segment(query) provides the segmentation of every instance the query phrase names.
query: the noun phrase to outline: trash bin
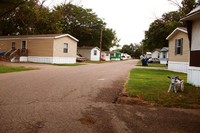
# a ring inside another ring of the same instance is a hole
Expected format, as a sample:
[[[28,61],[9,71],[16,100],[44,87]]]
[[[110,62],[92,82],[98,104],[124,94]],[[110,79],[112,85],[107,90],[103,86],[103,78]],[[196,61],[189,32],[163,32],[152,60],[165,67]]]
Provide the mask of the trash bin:
[[[148,66],[147,61],[148,63],[148,59],[147,58],[143,58],[142,61],[142,66]]]

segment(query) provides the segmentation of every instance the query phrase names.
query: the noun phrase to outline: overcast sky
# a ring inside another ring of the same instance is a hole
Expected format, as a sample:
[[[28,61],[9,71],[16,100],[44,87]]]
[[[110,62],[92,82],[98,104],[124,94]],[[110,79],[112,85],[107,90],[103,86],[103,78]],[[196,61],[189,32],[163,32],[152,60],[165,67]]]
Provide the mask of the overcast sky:
[[[170,11],[174,11],[178,9],[178,8],[167,0],[73,0],[74,4],[78,4],[79,6],[83,6],[84,8],[88,8],[92,9],[95,13],[107,23],[107,28],[111,28],[115,30],[117,34],[117,36],[121,41],[120,40],[120,45],[128,44],[133,43],[137,43],[141,42],[144,37],[144,31],[148,30],[150,23],[154,21],[157,18],[161,18],[162,14]],[[65,0],[51,0],[47,0],[46,5],[51,6],[61,3],[63,3]],[[182,0],[175,0],[180,2]],[[69,0],[66,0],[68,3]]]

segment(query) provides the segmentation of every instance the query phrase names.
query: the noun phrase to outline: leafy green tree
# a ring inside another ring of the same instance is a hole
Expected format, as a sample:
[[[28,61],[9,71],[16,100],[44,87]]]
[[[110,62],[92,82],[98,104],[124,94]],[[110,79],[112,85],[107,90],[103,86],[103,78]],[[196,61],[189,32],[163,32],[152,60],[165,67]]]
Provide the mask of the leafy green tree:
[[[55,8],[53,12],[59,16],[59,24],[61,25],[62,33],[68,33],[79,39],[79,46],[99,46],[100,44],[100,38],[101,30],[103,30],[103,49],[106,50],[107,50],[114,45],[115,45],[117,39],[116,38],[115,32],[111,29],[104,28],[106,27],[106,23],[101,19],[90,9],[85,9],[79,6],[77,6],[69,3],[67,4],[63,4],[56,7]]]
[[[0,5],[1,9],[0,8],[0,13],[3,14],[0,18],[0,35],[7,35],[42,34],[66,33],[70,34],[75,37],[79,39],[79,46],[100,46],[100,35],[102,30],[103,34],[102,40],[103,42],[102,49],[105,50],[109,50],[110,47],[117,45],[118,41],[115,31],[112,29],[106,28],[106,23],[101,19],[90,9],[85,9],[79,6],[74,5],[70,3],[57,6],[52,10],[39,4],[39,0],[10,0],[8,1],[4,0]],[[7,7],[11,7],[8,10]]]
[[[186,14],[187,14],[196,6],[197,2],[196,0],[183,0],[181,3],[182,5],[179,10],[180,10],[180,12],[183,18]]]
[[[36,15],[35,28],[34,34],[51,34],[62,33],[62,28],[59,21],[57,20],[59,20],[59,16],[58,16],[53,12],[52,12],[46,7],[39,7],[41,8],[37,8],[37,10],[35,10]]]
[[[133,53],[132,57],[139,59],[140,59],[140,57],[143,53],[143,45],[141,44],[133,44],[135,45],[131,45],[133,46],[132,51],[133,49]]]
[[[13,11],[21,5],[28,1],[29,0],[1,0],[0,3],[0,18],[5,16],[6,15],[10,14],[11,12],[12,14],[12,10]]]
[[[178,11],[174,11],[172,12],[171,12],[163,14],[161,19],[158,19],[151,23],[148,31],[145,32],[145,39],[143,40],[144,48],[145,51],[152,51],[157,48],[167,47],[168,46],[168,42],[167,42],[166,38],[174,29],[178,27],[183,26],[183,23],[179,21],[181,17],[180,13]]]
[[[30,34],[34,33],[35,27],[36,18],[36,14],[35,11],[38,6],[37,4],[37,0],[30,0],[23,4],[19,5],[16,9],[11,12],[4,15],[5,16],[0,17],[0,27],[1,31],[0,34],[3,35],[7,35],[26,34]]]
[[[169,12],[162,15],[162,18],[158,19],[151,23],[149,28],[148,31],[145,32],[145,39],[141,42],[143,42],[143,46],[144,52],[147,51],[151,51],[157,48],[167,47],[168,46],[168,42],[166,39],[166,38],[175,28],[185,26],[185,24],[179,20],[182,18],[187,14],[194,8],[197,3],[197,1],[193,0],[184,0],[181,2],[181,6],[176,0],[168,0],[180,8],[179,9],[178,11]]]
[[[127,45],[128,44],[124,45],[123,44],[122,50],[121,48],[120,52],[130,54],[128,55],[132,55],[130,56],[134,58],[139,58],[140,56],[141,54],[142,56],[142,45],[140,44],[133,44]]]
[[[130,54],[128,55],[132,55],[133,52],[132,47],[131,45],[126,45],[128,44],[124,45],[123,46],[120,52]]]

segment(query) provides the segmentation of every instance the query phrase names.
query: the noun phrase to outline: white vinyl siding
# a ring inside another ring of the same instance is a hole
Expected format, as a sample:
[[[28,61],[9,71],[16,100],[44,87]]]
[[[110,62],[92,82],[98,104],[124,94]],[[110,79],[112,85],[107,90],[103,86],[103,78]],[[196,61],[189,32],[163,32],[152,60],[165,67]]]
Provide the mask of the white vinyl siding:
[[[200,29],[199,31],[200,27],[200,20],[195,20],[197,21],[193,21],[192,32],[192,44],[191,51],[195,51],[200,50]]]

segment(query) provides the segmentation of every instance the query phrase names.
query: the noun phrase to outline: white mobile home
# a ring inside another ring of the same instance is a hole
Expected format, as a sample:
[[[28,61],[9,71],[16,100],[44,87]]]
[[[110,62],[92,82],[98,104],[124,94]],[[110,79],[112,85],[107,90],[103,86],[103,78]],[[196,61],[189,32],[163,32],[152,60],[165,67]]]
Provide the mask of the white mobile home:
[[[189,64],[188,71],[188,83],[190,83],[196,86],[200,87],[200,58],[199,60],[200,54],[200,5],[199,5],[188,14],[181,20],[186,21],[187,25],[188,36],[190,43],[189,42],[190,50]]]
[[[78,47],[78,54],[82,55],[84,57],[88,60],[93,61],[99,61],[100,59],[100,49],[97,47]]]

